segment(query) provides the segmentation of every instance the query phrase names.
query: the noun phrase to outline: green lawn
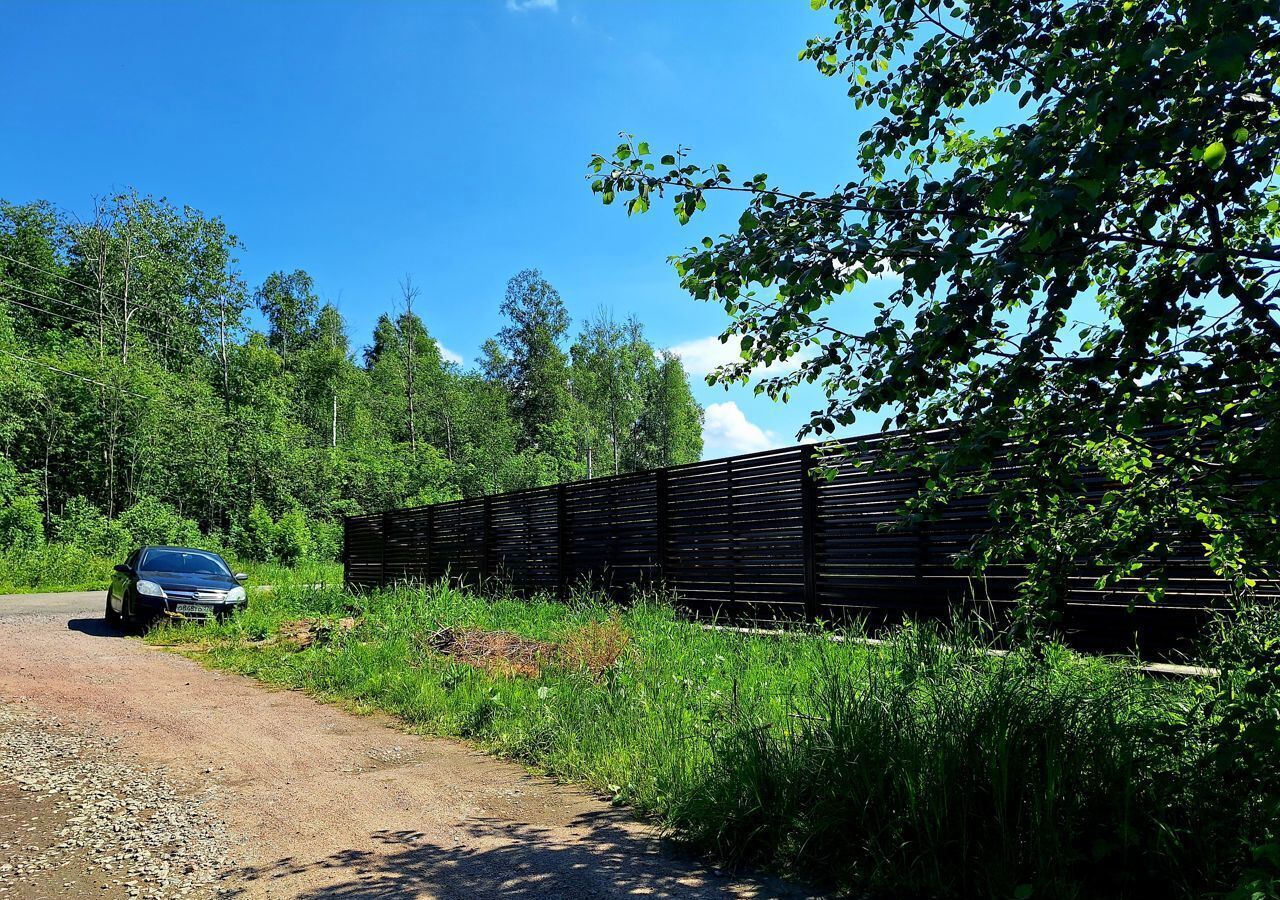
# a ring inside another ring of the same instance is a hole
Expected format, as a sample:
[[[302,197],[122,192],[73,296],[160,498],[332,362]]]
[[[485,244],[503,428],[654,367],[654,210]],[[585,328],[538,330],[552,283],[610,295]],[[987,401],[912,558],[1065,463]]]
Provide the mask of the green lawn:
[[[1269,838],[1262,799],[1223,784],[1213,710],[1227,688],[1222,683],[1149,680],[1128,661],[1083,657],[1059,648],[994,658],[974,639],[910,627],[882,645],[832,641],[819,634],[771,637],[701,629],[656,602],[617,612],[591,602],[488,600],[441,587],[353,596],[338,588],[311,590],[296,582],[269,593],[255,593],[246,612],[224,625],[165,627],[148,636],[205,662],[357,708],[386,710],[422,733],[458,736],[601,792],[661,824],[674,837],[729,864],[760,865],[850,891],[959,897],[1191,897],[1229,888],[1240,879],[1250,848]],[[507,632],[556,645],[538,673],[468,664],[436,648],[464,629]],[[283,624],[303,618],[320,621],[325,639],[303,650],[274,639]]]

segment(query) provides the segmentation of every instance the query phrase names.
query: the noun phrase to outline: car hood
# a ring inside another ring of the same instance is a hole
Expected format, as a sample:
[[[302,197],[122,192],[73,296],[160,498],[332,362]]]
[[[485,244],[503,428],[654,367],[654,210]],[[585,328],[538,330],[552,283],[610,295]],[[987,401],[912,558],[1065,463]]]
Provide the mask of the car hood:
[[[211,575],[180,573],[145,572],[138,575],[142,579],[154,582],[167,591],[172,590],[185,590],[226,591],[238,585],[235,579],[229,575]]]

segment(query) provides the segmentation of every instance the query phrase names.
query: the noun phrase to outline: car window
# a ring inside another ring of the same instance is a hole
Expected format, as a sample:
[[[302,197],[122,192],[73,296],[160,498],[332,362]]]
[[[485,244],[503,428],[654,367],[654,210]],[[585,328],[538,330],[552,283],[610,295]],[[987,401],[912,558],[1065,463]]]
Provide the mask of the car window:
[[[146,552],[139,569],[143,571],[185,574],[200,574],[231,575],[230,570],[222,559],[215,554],[193,550],[167,549],[151,549]]]

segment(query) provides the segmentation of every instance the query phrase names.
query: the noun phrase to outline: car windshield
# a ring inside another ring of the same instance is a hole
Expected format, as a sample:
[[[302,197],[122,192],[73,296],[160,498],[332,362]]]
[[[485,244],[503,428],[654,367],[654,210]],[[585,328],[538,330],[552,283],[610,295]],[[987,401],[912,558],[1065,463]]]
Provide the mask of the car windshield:
[[[168,549],[155,549],[147,551],[139,568],[145,571],[190,574],[231,575],[230,570],[222,559],[215,554],[192,550]]]

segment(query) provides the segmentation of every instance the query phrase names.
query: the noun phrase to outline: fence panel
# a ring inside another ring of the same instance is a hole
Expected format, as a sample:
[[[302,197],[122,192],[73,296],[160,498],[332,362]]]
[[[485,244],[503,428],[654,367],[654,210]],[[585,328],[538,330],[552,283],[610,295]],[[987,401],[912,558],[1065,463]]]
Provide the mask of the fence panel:
[[[557,496],[555,487],[491,497],[489,512],[489,550],[491,561],[489,576],[519,592],[556,591],[559,585]]]
[[[920,487],[916,474],[867,468],[886,438],[874,436],[842,442],[848,456],[820,461],[836,470],[834,480],[810,478],[816,459],[813,447],[796,447],[431,506],[348,518],[343,529],[345,582],[354,589],[444,578],[473,586],[489,580],[523,594],[541,592],[565,594],[581,585],[623,600],[637,590],[661,582],[692,614],[755,622],[790,619],[865,620],[874,625],[912,616],[945,616],[958,605],[976,605],[999,620],[1011,612],[1022,570],[1014,565],[991,570],[978,582],[956,568],[956,561],[991,524],[985,496],[958,499],[924,524],[905,527],[901,507]],[[1104,592],[1095,587],[1100,570],[1082,563],[1070,579],[1066,625],[1081,645],[1170,647],[1187,638],[1225,598],[1225,585],[1208,570],[1197,545],[1190,543],[1167,560],[1167,597],[1158,606],[1135,600],[1138,578]],[[1100,497],[1110,486],[1097,477],[1085,484],[1090,495]]]
[[[566,587],[591,587],[619,597],[653,582],[660,567],[660,550],[658,538],[657,472],[644,472],[597,479],[565,485],[563,499],[565,517],[563,534],[565,567],[563,583]]]

